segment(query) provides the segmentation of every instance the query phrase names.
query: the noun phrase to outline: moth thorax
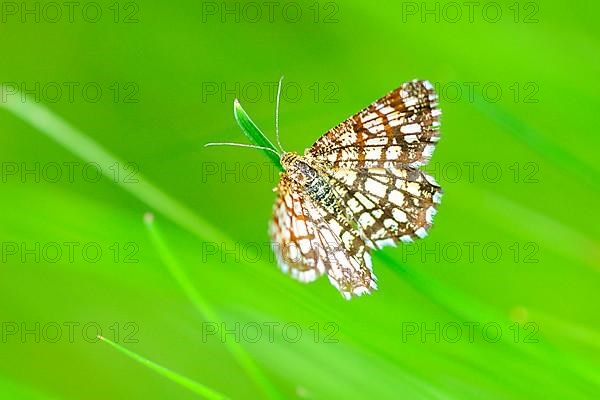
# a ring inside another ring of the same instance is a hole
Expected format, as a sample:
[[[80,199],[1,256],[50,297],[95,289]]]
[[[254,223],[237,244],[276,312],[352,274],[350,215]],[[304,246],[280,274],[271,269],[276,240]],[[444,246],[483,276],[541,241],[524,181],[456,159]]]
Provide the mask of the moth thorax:
[[[308,164],[304,157],[292,152],[287,152],[281,158],[281,163],[289,176],[295,181],[303,185],[305,185],[317,178],[318,174],[316,170]]]
[[[287,170],[288,170],[293,166],[294,162],[300,158],[300,157],[297,153],[293,152],[286,152],[281,156],[280,160],[283,167]]]

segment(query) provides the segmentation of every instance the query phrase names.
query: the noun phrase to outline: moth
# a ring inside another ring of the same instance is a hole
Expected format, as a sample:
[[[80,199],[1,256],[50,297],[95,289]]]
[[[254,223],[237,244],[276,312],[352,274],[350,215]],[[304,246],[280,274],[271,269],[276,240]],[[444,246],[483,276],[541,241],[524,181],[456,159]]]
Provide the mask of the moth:
[[[439,137],[441,111],[438,105],[438,97],[431,83],[425,80],[413,80],[402,85],[328,131],[302,154],[282,151],[278,153],[285,172],[280,173],[280,182],[274,190],[277,194],[269,227],[272,247],[281,270],[299,281],[310,282],[325,274],[346,300],[377,290],[376,277],[373,272],[370,252],[398,242],[409,242],[426,236],[441,200],[442,190],[434,178],[418,168],[429,162]]]

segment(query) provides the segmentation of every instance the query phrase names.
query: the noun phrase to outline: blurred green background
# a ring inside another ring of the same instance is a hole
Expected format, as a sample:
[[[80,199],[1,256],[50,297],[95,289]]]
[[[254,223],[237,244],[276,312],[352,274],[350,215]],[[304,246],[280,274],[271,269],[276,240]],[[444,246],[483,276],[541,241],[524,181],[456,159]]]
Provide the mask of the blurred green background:
[[[156,1],[56,3],[2,2],[0,79],[4,87],[0,101],[0,160],[2,164],[0,231],[3,258],[0,267],[0,397],[9,399],[192,399],[198,395],[94,339],[97,334],[231,398],[401,398],[470,399],[493,398],[593,398],[600,392],[599,225],[598,105],[599,48],[596,2],[577,1],[449,3],[429,2],[163,2]],[[201,147],[208,141],[245,141],[232,116],[233,99],[239,97],[246,110],[268,135],[274,135],[274,83],[285,74],[280,120],[281,139],[287,150],[303,151],[328,129],[403,82],[416,78],[432,80],[441,93],[442,137],[428,169],[446,191],[430,236],[415,245],[384,249],[373,258],[380,290],[372,295],[346,302],[324,278],[305,286],[279,272],[268,249],[267,229],[277,177],[259,150]],[[155,213],[154,223],[144,224],[144,213]]]

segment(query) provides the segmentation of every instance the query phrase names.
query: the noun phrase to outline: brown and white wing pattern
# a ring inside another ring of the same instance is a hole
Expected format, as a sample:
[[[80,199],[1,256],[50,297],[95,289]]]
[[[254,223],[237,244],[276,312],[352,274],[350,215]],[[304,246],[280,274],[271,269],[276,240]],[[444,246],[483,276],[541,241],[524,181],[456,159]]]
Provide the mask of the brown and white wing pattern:
[[[398,166],[400,164],[413,167],[424,165],[429,161],[439,137],[439,117],[442,113],[438,107],[438,97],[431,82],[415,80],[404,84],[330,130],[313,144],[305,154],[326,162],[332,167],[353,169],[378,167],[382,168]]]
[[[388,245],[395,245],[396,241],[411,242],[415,239],[425,237],[433,222],[433,218],[437,212],[437,206],[441,203],[442,190],[433,177],[415,168],[371,168],[356,171],[338,168],[328,172],[329,177],[333,181],[332,186],[341,188],[339,192],[348,211],[370,248],[381,248]]]
[[[425,237],[441,200],[442,190],[433,177],[417,169],[428,162],[439,139],[439,119],[441,112],[438,107],[438,99],[433,87],[428,81],[413,81],[404,84],[326,133],[306,153],[306,158],[327,175],[346,207],[346,213],[352,218],[365,241],[372,248],[380,248],[387,245],[393,245],[398,241],[410,242],[417,238]]]
[[[318,229],[310,213],[303,191],[298,188],[296,183],[285,174],[282,174],[277,189],[277,198],[274,205],[272,218],[269,225],[269,233],[272,239],[271,244],[281,270],[296,279],[303,282],[310,282],[314,280],[325,272],[326,262],[328,256],[321,244],[318,235]]]
[[[277,189],[278,195],[269,229],[275,254],[281,269],[300,281],[308,282],[327,272],[330,281],[346,299],[368,293],[377,288],[372,270],[370,257],[367,247],[351,224],[343,216],[331,212],[330,208],[313,201],[304,191],[302,187],[289,178],[286,174],[282,174],[281,180]]]
[[[270,227],[274,250],[281,269],[300,281],[311,281],[325,273],[346,299],[377,289],[371,263],[369,252],[400,241],[407,242],[427,236],[443,192],[435,179],[417,168],[429,161],[439,137],[439,118],[438,97],[429,81],[412,81],[403,85],[327,132],[301,157],[292,152],[293,158],[286,158],[286,164],[296,160],[298,164],[288,164],[277,189],[278,194]]]

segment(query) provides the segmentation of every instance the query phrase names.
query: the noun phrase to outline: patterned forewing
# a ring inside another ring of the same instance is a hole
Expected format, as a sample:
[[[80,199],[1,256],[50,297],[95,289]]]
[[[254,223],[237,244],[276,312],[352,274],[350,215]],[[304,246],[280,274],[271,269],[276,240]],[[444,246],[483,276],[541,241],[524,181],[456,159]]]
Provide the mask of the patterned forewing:
[[[430,82],[416,80],[404,84],[329,131],[319,139],[315,143],[306,153],[320,161],[327,162],[331,167],[356,169],[363,168],[384,168],[401,164],[415,167],[426,164],[430,159],[439,136],[439,119],[441,112],[438,106],[438,98]]]

